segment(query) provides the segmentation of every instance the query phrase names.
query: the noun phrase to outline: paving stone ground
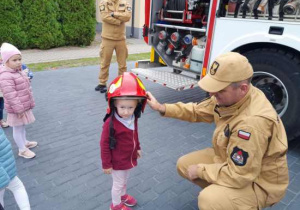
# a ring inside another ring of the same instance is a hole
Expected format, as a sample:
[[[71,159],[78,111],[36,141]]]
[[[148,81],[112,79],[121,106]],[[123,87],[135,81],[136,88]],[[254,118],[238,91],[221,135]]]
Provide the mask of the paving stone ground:
[[[77,68],[39,72],[35,74],[32,84],[36,105],[34,111],[36,122],[26,127],[28,140],[37,140],[40,147],[33,149],[38,156],[32,160],[27,160],[17,157],[17,149],[12,137],[12,128],[5,129],[6,134],[11,141],[16,158],[19,176],[24,183],[28,192],[33,210],[108,210],[110,202],[111,177],[102,173],[99,155],[99,140],[101,131],[102,121],[105,114],[107,105],[103,95],[93,90],[97,83],[98,66],[90,66]],[[143,154],[138,166],[132,172],[128,185],[128,192],[137,198],[139,204],[132,209],[147,210],[197,210],[197,198],[200,188],[179,177],[175,167],[178,157],[189,152],[211,146],[211,136],[215,125],[182,122],[177,120],[163,118],[147,107],[139,122],[139,133]],[[291,182],[286,197],[278,204],[271,208],[278,210],[299,210],[300,202],[300,141],[291,143],[288,155],[290,178]],[[189,90],[182,92],[177,92],[148,81],[143,80],[148,90],[154,94],[159,101],[172,103],[180,100],[184,102],[199,101],[204,97],[204,93],[197,89]],[[5,195],[6,210],[17,210],[15,202],[11,193],[7,191]],[[116,75],[117,64],[112,64],[111,69],[110,82]],[[129,68],[133,67],[134,63],[129,63]]]

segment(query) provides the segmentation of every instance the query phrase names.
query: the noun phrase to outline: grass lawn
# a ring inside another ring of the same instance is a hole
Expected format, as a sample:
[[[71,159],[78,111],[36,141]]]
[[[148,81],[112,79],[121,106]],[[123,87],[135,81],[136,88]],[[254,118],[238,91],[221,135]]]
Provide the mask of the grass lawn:
[[[82,66],[99,65],[100,65],[100,62],[98,57],[96,58],[90,58],[76,59],[60,61],[49,62],[41,63],[29,64],[27,65],[30,70],[34,71],[53,70]],[[149,59],[150,57],[150,51],[149,53],[145,53],[133,54],[128,55],[127,61],[136,61],[140,60]],[[114,55],[111,62],[113,63],[116,62],[116,56]]]

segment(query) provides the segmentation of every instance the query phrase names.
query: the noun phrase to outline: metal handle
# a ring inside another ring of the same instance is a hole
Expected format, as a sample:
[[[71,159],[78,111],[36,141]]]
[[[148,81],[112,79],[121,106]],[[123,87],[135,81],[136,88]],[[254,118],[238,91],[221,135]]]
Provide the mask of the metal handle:
[[[269,29],[269,34],[278,35],[282,35],[284,31],[284,28],[283,27],[271,26]]]

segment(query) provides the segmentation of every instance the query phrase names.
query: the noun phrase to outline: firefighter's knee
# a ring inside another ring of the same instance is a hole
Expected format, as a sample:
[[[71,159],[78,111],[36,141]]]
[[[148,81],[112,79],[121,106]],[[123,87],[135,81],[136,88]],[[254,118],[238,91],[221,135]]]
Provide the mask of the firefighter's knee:
[[[185,178],[187,178],[186,175],[187,165],[185,160],[185,156],[180,157],[177,161],[177,171],[179,175]]]
[[[198,206],[200,210],[212,210],[217,208],[214,208],[215,204],[219,201],[217,201],[218,199],[214,196],[213,191],[209,190],[209,187],[206,188],[205,188],[199,193],[198,200]]]
[[[230,201],[226,195],[225,195],[223,190],[221,189],[217,189],[219,188],[214,186],[216,185],[210,185],[202,190],[199,194],[198,199],[198,206],[200,210],[216,210],[233,209],[233,206],[232,206]]]

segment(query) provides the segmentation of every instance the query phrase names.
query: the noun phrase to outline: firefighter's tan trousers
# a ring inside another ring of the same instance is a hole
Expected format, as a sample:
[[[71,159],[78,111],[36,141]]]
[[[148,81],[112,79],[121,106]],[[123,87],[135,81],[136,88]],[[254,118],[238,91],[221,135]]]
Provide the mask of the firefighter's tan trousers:
[[[198,185],[203,189],[200,193],[198,197],[198,206],[200,210],[254,210],[261,209],[264,203],[266,198],[265,194],[256,195],[252,185],[246,187],[241,189],[230,188],[214,184],[210,184],[204,180],[197,179],[192,181],[194,183]],[[196,151],[183,156],[178,159],[177,166],[178,173],[184,178],[188,179],[187,173],[187,169],[189,165],[193,165],[202,163],[206,164],[210,164],[214,163],[213,159],[215,156],[214,150],[211,148],[207,148],[207,149]]]
[[[118,64],[118,75],[120,75],[127,70],[126,60],[128,56],[128,52],[126,44],[126,40],[111,40],[103,38],[100,47],[100,63],[99,84],[102,85],[106,85],[109,75],[109,69],[112,57],[114,50],[116,51],[116,55]]]

